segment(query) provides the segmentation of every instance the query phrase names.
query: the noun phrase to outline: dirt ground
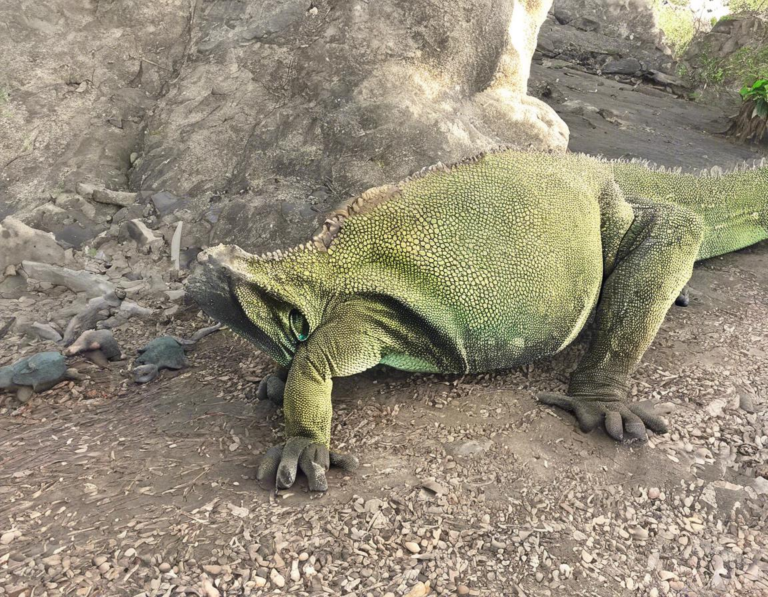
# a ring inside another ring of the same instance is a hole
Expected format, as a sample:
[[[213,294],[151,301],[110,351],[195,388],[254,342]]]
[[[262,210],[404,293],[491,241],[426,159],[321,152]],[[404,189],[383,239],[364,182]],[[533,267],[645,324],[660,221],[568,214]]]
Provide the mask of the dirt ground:
[[[253,479],[259,455],[282,438],[282,414],[253,398],[258,380],[270,369],[265,359],[225,332],[209,336],[190,352],[191,367],[140,387],[127,380],[128,360],[103,370],[85,360],[74,362],[84,380],[65,383],[17,408],[6,402],[0,413],[0,596],[25,596],[317,595],[650,596],[768,595],[768,425],[765,388],[768,381],[768,243],[696,266],[690,307],[673,309],[634,379],[633,400],[652,400],[668,418],[672,432],[642,445],[618,445],[601,433],[580,434],[569,415],[536,404],[537,391],[562,390],[584,347],[583,339],[555,358],[510,371],[463,377],[411,375],[383,368],[335,383],[334,447],[357,454],[363,466],[353,473],[330,472],[328,494],[310,495],[303,484],[277,493]],[[596,129],[587,122],[594,116],[611,126],[610,151],[653,157],[654,128],[672,140],[656,157],[672,156],[695,166],[703,159],[696,139],[723,155],[745,156],[749,151],[707,134],[690,121],[676,121],[677,99],[653,98],[670,109],[667,120],[651,127],[652,109],[624,127],[601,115],[565,113],[577,141]],[[209,324],[188,307],[167,327],[131,326],[115,332],[128,353],[159,333],[186,333]],[[9,358],[0,346],[0,363]]]

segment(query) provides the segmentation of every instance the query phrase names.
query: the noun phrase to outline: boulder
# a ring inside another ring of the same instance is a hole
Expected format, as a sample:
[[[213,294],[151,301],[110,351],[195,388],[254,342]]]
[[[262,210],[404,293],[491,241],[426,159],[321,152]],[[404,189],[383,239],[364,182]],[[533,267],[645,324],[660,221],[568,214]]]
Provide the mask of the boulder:
[[[14,217],[8,216],[0,224],[0,273],[4,272],[9,265],[18,265],[25,261],[35,261],[47,264],[60,265],[65,263],[65,251],[56,241],[53,235],[30,227]]]
[[[75,270],[33,261],[24,261],[22,265],[24,270],[29,277],[40,282],[46,282],[58,286],[64,286],[77,293],[83,292],[90,297],[97,297],[114,291],[114,286],[103,277],[83,270]]]

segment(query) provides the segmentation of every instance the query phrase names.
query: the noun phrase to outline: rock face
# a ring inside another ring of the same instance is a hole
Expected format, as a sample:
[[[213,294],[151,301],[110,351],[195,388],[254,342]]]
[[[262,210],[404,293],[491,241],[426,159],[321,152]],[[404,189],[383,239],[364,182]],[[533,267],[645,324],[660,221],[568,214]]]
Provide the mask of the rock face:
[[[336,203],[373,186],[401,179],[439,161],[447,163],[506,144],[564,151],[568,140],[568,128],[549,106],[527,95],[527,83],[538,32],[553,0],[459,0],[351,2],[280,0],[229,0],[191,5],[181,0],[84,4],[76,0],[54,0],[43,8],[30,0],[21,0],[11,9],[0,8],[0,43],[8,88],[0,91],[2,105],[0,165],[6,164],[0,193],[13,198],[9,211],[38,206],[49,190],[60,185],[93,201],[124,207],[149,197],[161,217],[178,206],[224,197],[210,242],[236,242],[251,250],[282,247],[303,241]],[[67,245],[79,246],[102,231],[82,224],[60,232]]]
[[[759,50],[768,46],[768,23],[763,19],[755,15],[746,14],[733,16],[719,21],[714,25],[710,31],[697,34],[688,46],[684,59],[692,69],[698,69],[713,61],[724,61],[737,52],[747,49]],[[734,84],[739,87],[745,82],[734,79],[723,81],[727,84]],[[735,69],[725,69],[726,74]]]
[[[572,26],[583,31],[598,32],[608,37],[638,41],[652,45],[660,41],[659,32],[656,26],[655,17],[649,0],[554,0],[554,15],[560,24]]]
[[[188,25],[194,10],[187,0],[171,0],[147,3],[142,0],[126,0],[119,2],[83,2],[79,0],[52,0],[42,3],[32,0],[0,3],[0,55],[3,63],[0,87],[0,169],[4,170],[0,182],[0,218],[23,208],[36,207],[55,188],[63,184],[72,192],[79,181],[92,181],[116,190],[126,186],[130,155],[142,138],[142,118],[173,75],[173,65],[182,58],[189,34]]]
[[[227,0],[203,7],[194,24],[191,50],[178,77],[148,123],[144,152],[130,175],[133,188],[166,190],[180,197],[243,193],[239,200],[226,205],[213,230],[212,242],[236,242],[249,249],[277,248],[304,240],[312,232],[322,214],[341,200],[370,187],[404,178],[420,168],[441,161],[448,163],[504,143],[563,150],[567,144],[568,130],[550,108],[525,93],[537,33],[552,0],[442,0],[408,3],[392,0],[346,3],[265,0],[247,3]]]

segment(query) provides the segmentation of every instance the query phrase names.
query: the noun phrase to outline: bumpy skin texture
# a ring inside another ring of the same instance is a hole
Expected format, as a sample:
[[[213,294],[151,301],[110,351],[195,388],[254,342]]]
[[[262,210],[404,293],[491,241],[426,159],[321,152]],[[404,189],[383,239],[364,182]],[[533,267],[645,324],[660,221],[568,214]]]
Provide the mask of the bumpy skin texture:
[[[608,162],[577,154],[555,155],[505,150],[447,168],[440,166],[393,186],[371,190],[331,217],[312,242],[286,253],[255,257],[232,247],[216,247],[203,254],[204,266],[192,278],[187,289],[207,312],[245,336],[289,370],[283,393],[288,445],[272,450],[259,469],[259,479],[276,473],[279,488],[293,484],[298,467],[308,473],[311,489],[325,488],[324,470],[335,460],[349,467],[355,462],[326,452],[330,444],[332,378],[360,372],[381,363],[409,371],[467,373],[514,366],[557,353],[574,340],[596,307],[595,334],[586,356],[573,374],[567,396],[544,394],[541,401],[573,411],[584,431],[602,424],[614,439],[646,438],[646,428],[666,432],[665,423],[649,409],[625,403],[630,375],[660,327],[665,314],[690,277],[694,261],[741,248],[768,237],[768,211],[760,189],[768,180],[768,170],[754,170],[721,175],[687,175],[650,169],[642,164]]]

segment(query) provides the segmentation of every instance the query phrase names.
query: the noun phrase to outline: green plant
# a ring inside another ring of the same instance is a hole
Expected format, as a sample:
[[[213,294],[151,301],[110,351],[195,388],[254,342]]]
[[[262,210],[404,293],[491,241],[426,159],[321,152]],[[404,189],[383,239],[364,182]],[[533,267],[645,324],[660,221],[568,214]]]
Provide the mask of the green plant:
[[[752,117],[758,117],[764,119],[768,119],[768,79],[759,79],[754,82],[752,86],[745,86],[739,91],[744,102],[752,101],[754,105],[754,110]]]
[[[740,141],[745,142],[750,140],[756,143],[761,142],[768,134],[768,78],[759,78],[750,85],[744,86],[740,92],[743,102],[739,113],[734,120],[728,132],[737,137]]]

